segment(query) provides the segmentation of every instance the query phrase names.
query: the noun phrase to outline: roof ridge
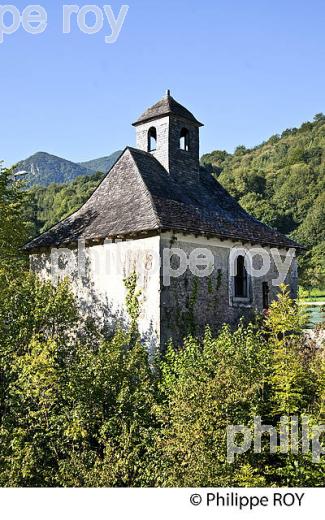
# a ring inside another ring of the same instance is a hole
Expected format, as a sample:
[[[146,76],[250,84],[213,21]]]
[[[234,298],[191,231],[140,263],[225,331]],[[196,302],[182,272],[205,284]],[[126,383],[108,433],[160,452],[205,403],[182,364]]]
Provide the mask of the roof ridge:
[[[157,228],[160,229],[162,224],[159,216],[157,208],[152,195],[148,187],[143,178],[137,164],[137,170],[142,182],[144,186],[149,199],[151,203],[152,208],[155,215],[156,219],[158,225]],[[131,147],[127,147],[131,154],[135,152],[140,152],[146,156],[150,156],[153,159],[158,162],[161,167],[163,168],[163,166],[157,160],[153,155],[148,152]],[[135,161],[136,164],[136,161],[132,155],[134,161]],[[168,174],[167,170],[165,174]]]

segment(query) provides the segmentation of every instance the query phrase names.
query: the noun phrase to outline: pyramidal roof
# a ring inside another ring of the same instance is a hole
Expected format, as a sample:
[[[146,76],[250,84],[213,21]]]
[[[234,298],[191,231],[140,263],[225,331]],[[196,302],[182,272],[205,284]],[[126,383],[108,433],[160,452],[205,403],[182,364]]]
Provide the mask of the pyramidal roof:
[[[225,238],[264,245],[299,248],[303,247],[277,231],[261,223],[244,211],[240,206],[215,179],[212,175],[204,171],[200,173],[200,177],[196,184],[172,177],[152,154],[132,148],[126,148],[121,156],[89,199],[79,210],[27,244],[24,249],[28,252],[36,252],[59,246],[75,245],[80,238],[91,244],[105,239],[141,236],[167,230]]]
[[[145,111],[137,120],[132,126],[137,126],[143,123],[159,118],[169,115],[173,114],[189,121],[193,124],[199,127],[205,126],[197,120],[192,113],[179,103],[170,95],[170,91],[167,89],[166,95],[159,101],[150,108]]]

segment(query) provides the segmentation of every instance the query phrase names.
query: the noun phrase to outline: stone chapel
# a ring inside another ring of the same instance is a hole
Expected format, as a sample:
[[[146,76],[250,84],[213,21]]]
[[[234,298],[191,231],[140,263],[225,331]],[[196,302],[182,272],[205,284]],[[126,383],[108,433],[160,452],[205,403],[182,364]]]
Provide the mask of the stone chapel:
[[[280,270],[284,281],[289,287],[294,298],[297,291],[297,271],[296,254],[302,246],[252,217],[234,200],[211,174],[200,167],[200,129],[202,125],[190,111],[176,101],[168,90],[164,97],[141,115],[133,124],[136,134],[136,147],[127,147],[86,203],[77,211],[25,246],[30,258],[31,268],[43,278],[55,280],[68,274],[83,313],[92,313],[113,326],[117,319],[128,320],[125,304],[126,293],[125,280],[133,273],[137,273],[137,288],[140,304],[139,328],[143,338],[150,345],[162,348],[170,338],[178,344],[187,333],[202,334],[207,324],[215,331],[224,323],[236,324],[242,316],[249,318],[254,312],[262,312],[277,295]],[[80,270],[81,258],[84,266]]]

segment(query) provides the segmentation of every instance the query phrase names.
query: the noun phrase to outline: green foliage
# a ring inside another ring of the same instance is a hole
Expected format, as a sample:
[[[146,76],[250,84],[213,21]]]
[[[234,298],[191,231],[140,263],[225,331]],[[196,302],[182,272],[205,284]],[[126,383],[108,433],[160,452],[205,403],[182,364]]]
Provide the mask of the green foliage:
[[[300,336],[304,323],[304,316],[301,315],[299,308],[290,300],[289,291],[282,285],[278,300],[271,302],[270,311],[266,320],[266,327],[269,332],[269,343],[272,347],[273,357],[273,370],[271,381],[273,393],[272,397],[273,407],[273,413],[276,415],[293,415],[303,408],[304,403],[304,399],[306,395],[305,382],[306,377],[302,356],[303,354],[300,348]]]
[[[34,234],[37,235],[48,229],[80,208],[85,201],[89,198],[103,178],[103,174],[100,173],[85,177],[79,177],[70,183],[64,185],[52,184],[47,187],[34,186],[30,191],[31,202],[30,207],[29,216],[34,225]]]
[[[136,485],[145,469],[145,458],[150,431],[154,428],[154,379],[148,363],[148,356],[143,345],[128,333],[119,331],[110,339],[95,335],[79,315],[67,282],[62,282],[57,289],[29,274],[22,274],[7,285],[0,277],[1,285],[5,292],[0,304],[0,486],[121,486]]]
[[[310,454],[270,454],[264,442],[262,454],[255,454],[250,451],[237,458],[233,464],[227,463],[226,430],[228,425],[244,424],[250,426],[255,416],[261,416],[263,424],[278,426],[279,415],[308,414],[311,422],[321,423],[324,412],[324,350],[309,351],[308,357],[302,347],[303,343],[301,333],[304,318],[299,313],[294,302],[290,300],[287,289],[283,286],[278,300],[272,305],[264,325],[260,322],[246,326],[242,322],[233,333],[226,325],[215,339],[208,330],[202,342],[190,337],[186,340],[183,348],[177,351],[170,346],[162,363],[159,390],[161,401],[157,409],[161,429],[156,438],[156,451],[151,468],[157,483],[162,486],[260,486],[309,485],[321,486],[324,473],[324,460],[318,465],[312,463]]]
[[[249,150],[242,146],[238,147],[233,155],[218,151],[213,152],[202,157],[202,163],[204,167],[215,174],[223,185],[240,203],[246,210],[260,220],[299,241],[310,248],[309,252],[300,259],[301,280],[304,287],[324,287],[325,279],[325,270],[323,260],[325,253],[325,240],[324,236],[325,222],[325,201],[324,197],[325,185],[325,118],[323,114],[317,114],[312,123],[305,123],[298,129],[290,129],[283,132],[281,136],[273,136],[261,145]]]
[[[260,333],[251,325],[247,329],[241,324],[233,334],[228,326],[224,327],[217,338],[213,338],[208,329],[202,343],[191,337],[186,340],[183,349],[176,351],[170,346],[161,366],[161,379],[159,387],[162,401],[157,410],[162,429],[157,438],[157,453],[152,470],[159,485],[164,486],[234,486],[237,482],[237,473],[241,471],[241,464],[230,465],[226,461],[226,429],[228,424],[240,424],[259,410],[267,369],[268,349]],[[243,466],[249,464],[248,459],[243,457]],[[251,486],[256,483],[255,479],[251,479]],[[260,484],[264,481],[261,475]]]
[[[325,240],[324,240],[315,246],[306,253],[300,260],[300,282],[302,286],[310,292],[314,288],[325,288]]]
[[[223,170],[223,164],[230,156],[229,152],[217,150],[209,154],[202,156],[201,161],[202,165],[211,173],[214,173],[215,176],[218,176]]]
[[[259,193],[250,192],[242,196],[239,200],[240,205],[249,213],[255,216],[259,220],[272,227],[276,227],[279,223],[279,217],[274,206]]]
[[[1,469],[0,485],[9,486],[54,485],[58,454],[64,447],[61,442],[63,414],[61,390],[60,386],[62,373],[66,368],[73,350],[75,333],[77,322],[77,313],[70,290],[65,281],[56,290],[48,283],[42,283],[32,275],[22,273],[13,277],[0,273],[0,284],[3,297],[0,304],[0,396],[1,424],[0,431],[1,453]]]
[[[236,458],[233,464],[227,462],[227,426],[239,424],[252,425],[254,416],[261,416],[264,424],[277,425],[279,415],[308,414],[311,424],[323,421],[325,416],[325,362],[324,349],[302,349],[301,327],[303,322],[285,287],[271,307],[264,323],[259,317],[254,324],[240,323],[235,331],[225,325],[215,338],[208,328],[202,340],[189,336],[179,350],[170,345],[154,371],[150,365],[146,349],[132,329],[128,331],[118,330],[112,338],[106,338],[95,332],[79,314],[67,280],[55,287],[23,272],[18,276],[0,276],[0,282],[4,297],[0,303],[0,486],[130,487],[149,486],[314,486],[323,486],[324,463],[313,465],[310,455],[270,454],[264,445],[261,455],[250,451]],[[130,314],[135,324],[138,314],[136,279],[135,274],[125,281],[129,292]]]
[[[79,162],[80,165],[89,169],[95,172],[98,172],[105,173],[109,171],[115,162],[119,158],[122,153],[122,151],[117,151],[111,154],[111,155],[92,160],[80,163]]]
[[[299,300],[303,302],[315,302],[319,301],[320,302],[325,301],[325,290],[318,289],[306,290],[300,288],[299,293]]]
[[[155,395],[153,377],[149,367],[147,354],[144,348],[138,341],[131,346],[129,335],[120,331],[110,340],[102,340],[95,350],[93,346],[80,345],[69,368],[67,395],[67,408],[68,418],[65,429],[65,437],[72,449],[71,455],[66,459],[61,459],[59,468],[60,482],[66,486],[85,486],[89,487],[132,486],[141,485],[146,468],[146,460],[151,441],[151,432],[156,424],[153,413]]]
[[[130,276],[124,279],[124,285],[127,290],[126,299],[125,297],[126,308],[128,312],[129,316],[131,320],[130,327],[131,331],[134,332],[137,330],[138,319],[140,315],[141,305],[139,299],[141,295],[141,290],[137,289],[137,279],[138,281],[137,273],[134,271]]]
[[[31,225],[26,218],[25,214],[25,210],[28,199],[28,195],[21,191],[19,184],[15,182],[11,170],[2,169],[0,164],[0,269],[8,268],[15,269],[19,269],[26,261],[21,253],[19,249],[27,239],[31,229]]]

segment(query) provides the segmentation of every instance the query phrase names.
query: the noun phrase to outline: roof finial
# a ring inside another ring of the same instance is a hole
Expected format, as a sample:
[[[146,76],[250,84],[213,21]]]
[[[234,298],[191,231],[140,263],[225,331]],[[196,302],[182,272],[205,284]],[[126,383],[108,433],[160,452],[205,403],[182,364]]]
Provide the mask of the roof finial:
[[[166,97],[170,97],[171,93],[170,94],[170,89],[167,89],[166,92]]]

